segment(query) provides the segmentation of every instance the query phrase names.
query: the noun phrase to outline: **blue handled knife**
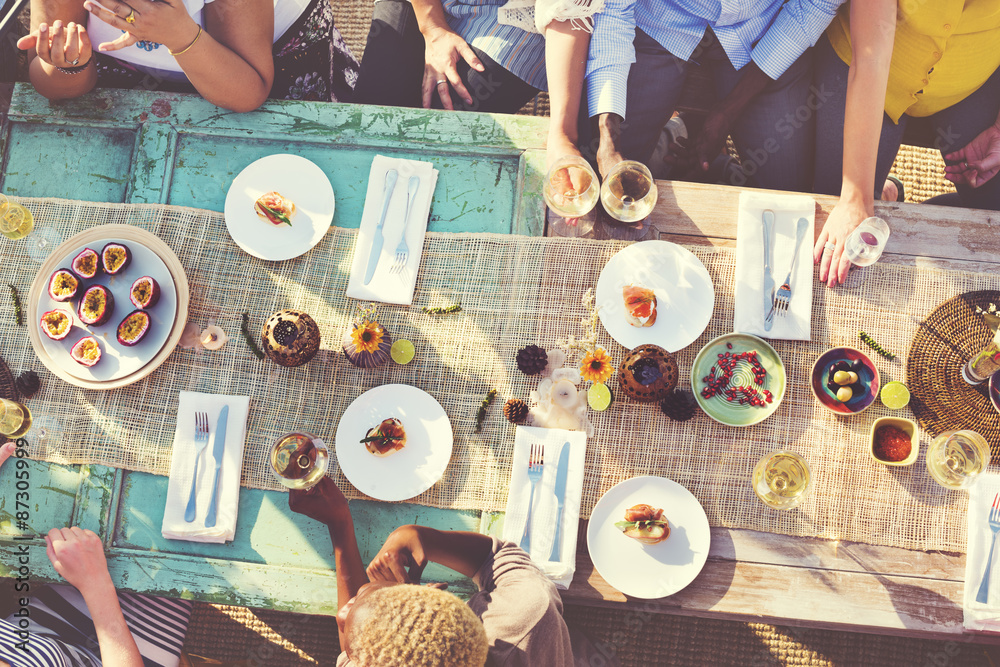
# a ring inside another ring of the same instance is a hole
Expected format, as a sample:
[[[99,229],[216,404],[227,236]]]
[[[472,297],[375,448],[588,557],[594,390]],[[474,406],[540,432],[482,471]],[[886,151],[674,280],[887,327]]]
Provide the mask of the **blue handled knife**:
[[[215,460],[215,472],[213,486],[213,491],[205,523],[206,528],[216,526],[217,508],[220,476],[226,440],[226,435],[229,409],[229,405],[224,405],[220,411],[216,426],[213,445],[213,457]]]
[[[394,169],[390,169],[386,172],[384,186],[382,208],[379,221],[374,231],[371,250],[364,281],[364,285],[369,285],[378,264],[384,242],[384,234],[383,229],[392,195],[398,176],[398,172]]]
[[[554,491],[557,502],[557,511],[555,536],[551,553],[548,560],[551,561],[560,561],[562,537],[562,519],[568,478],[568,474],[570,447],[570,443],[566,442],[562,448],[558,462],[556,476]]]

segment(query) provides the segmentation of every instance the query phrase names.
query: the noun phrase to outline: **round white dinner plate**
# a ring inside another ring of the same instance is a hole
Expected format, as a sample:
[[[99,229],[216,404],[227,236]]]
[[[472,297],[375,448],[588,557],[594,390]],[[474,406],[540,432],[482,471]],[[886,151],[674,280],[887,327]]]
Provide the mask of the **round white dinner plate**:
[[[264,260],[279,261],[294,258],[307,252],[320,242],[332,223],[335,204],[333,189],[327,176],[316,164],[305,158],[289,154],[275,154],[255,161],[241,171],[234,180],[228,191],[224,212],[226,226],[234,242],[249,254]],[[286,225],[276,226],[258,216],[253,208],[258,197],[275,190],[296,205],[296,213],[292,218],[290,227]]]
[[[373,388],[355,399],[343,414],[337,428],[335,448],[339,465],[347,478],[358,490],[375,499],[386,501],[402,501],[423,493],[440,479],[449,463],[453,444],[453,434],[449,419],[441,405],[429,394],[411,385],[391,384]],[[361,441],[371,429],[392,416],[401,421],[407,437],[405,447],[387,457],[378,457],[370,453]]]
[[[641,476],[626,480],[609,489],[598,501],[592,511],[587,530],[588,549],[595,568],[610,585],[629,596],[646,599],[662,598],[678,592],[692,582],[704,566],[708,555],[711,537],[707,516],[697,499],[681,485],[667,478],[652,476]],[[644,545],[626,535],[613,524],[624,520],[625,510],[637,504],[647,504],[664,509],[664,516],[670,524],[670,535],[666,540],[655,545]]]
[[[39,341],[48,358],[67,374],[79,379],[94,382],[105,382],[121,379],[143,368],[158,354],[171,335],[177,312],[178,297],[173,277],[163,260],[153,251],[135,240],[111,237],[73,245],[65,253],[61,252],[53,270],[44,275],[44,286],[37,298],[32,325],[38,327],[43,313],[58,308],[72,313],[73,328],[68,336],[60,341],[53,340],[40,331]],[[126,245],[132,253],[132,261],[124,270],[113,276],[100,273],[94,279],[82,280],[77,298],[64,302],[55,301],[48,295],[48,280],[57,268],[69,269],[72,261],[80,251],[88,247],[100,254],[105,245],[112,242]],[[130,347],[117,342],[117,327],[125,317],[137,308],[129,299],[132,282],[143,276],[151,276],[160,285],[161,295],[157,303],[147,310],[151,321],[149,331],[139,343]],[[84,291],[93,285],[105,285],[114,296],[114,307],[111,317],[105,324],[98,326],[82,324],[76,309]],[[87,367],[75,361],[70,354],[73,345],[89,334],[98,338],[102,353],[101,359],[95,366]]]
[[[601,271],[596,288],[596,303],[600,320],[611,337],[625,347],[631,349],[643,344],[655,344],[673,353],[688,346],[700,336],[708,325],[713,312],[715,292],[709,273],[701,261],[692,253],[679,245],[664,241],[644,241],[627,246],[613,256]],[[642,286],[653,290],[656,297],[656,321],[650,327],[634,327],[625,318],[625,307],[622,289],[628,285]]]

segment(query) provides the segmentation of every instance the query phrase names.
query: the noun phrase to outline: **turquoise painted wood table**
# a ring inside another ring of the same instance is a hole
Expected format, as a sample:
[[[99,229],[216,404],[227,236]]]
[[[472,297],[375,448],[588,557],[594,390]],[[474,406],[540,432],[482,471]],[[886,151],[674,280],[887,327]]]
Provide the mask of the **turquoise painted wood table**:
[[[547,119],[313,103],[270,102],[254,113],[236,114],[220,110],[197,97],[137,91],[99,91],[78,100],[52,104],[19,83],[0,139],[4,163],[0,191],[16,196],[61,198],[104,202],[159,203],[222,211],[230,182],[247,164],[272,153],[294,153],[314,161],[330,176],[337,200],[334,224],[346,228],[359,226],[371,160],[376,153],[397,157],[433,160],[440,174],[432,206],[430,231],[541,234],[540,171],[543,167]],[[12,536],[26,531],[39,535],[56,526],[80,525],[100,533],[107,545],[110,569],[121,588],[231,604],[330,614],[336,610],[332,549],[325,526],[289,511],[285,493],[241,489],[237,534],[231,544],[213,545],[164,539],[160,534],[167,478],[97,466],[70,466],[31,461],[28,466],[30,500],[26,529],[19,529],[14,495],[16,466],[10,463],[0,474],[0,576],[18,576],[17,554],[27,548],[31,578],[58,579],[46,558],[43,540],[14,541]],[[499,528],[498,518],[471,511],[449,511],[414,505],[353,501],[352,506],[363,556],[370,560],[393,527],[414,522],[446,529],[486,530]],[[426,577],[450,581],[453,591],[469,593],[472,583],[446,570],[427,568]]]

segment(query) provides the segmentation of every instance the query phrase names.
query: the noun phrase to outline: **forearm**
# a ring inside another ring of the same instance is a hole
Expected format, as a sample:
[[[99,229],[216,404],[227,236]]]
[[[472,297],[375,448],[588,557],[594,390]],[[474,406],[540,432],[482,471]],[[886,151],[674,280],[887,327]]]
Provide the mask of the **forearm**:
[[[95,87],[97,79],[97,72],[93,59],[85,70],[76,74],[64,74],[50,64],[44,62],[31,51],[29,55],[29,79],[38,93],[50,100],[68,99],[78,97],[90,91]]]
[[[359,589],[369,581],[361,557],[355,534],[353,520],[348,512],[345,516],[335,519],[327,523],[334,551],[334,561],[337,584],[337,606],[338,610],[358,593]]]
[[[418,533],[421,545],[428,561],[434,562],[456,571],[468,577],[472,577],[478,571],[489,555],[492,547],[492,538],[478,533],[458,531],[442,531],[422,526],[412,526]]]
[[[733,89],[719,104],[716,111],[734,119],[738,117],[746,107],[772,80],[753,60],[752,61],[741,70],[741,76],[737,84]]]
[[[442,30],[451,31],[442,5],[440,0],[410,0],[415,14],[419,29],[422,34],[426,39],[437,30]]]
[[[545,34],[546,40],[545,55],[550,101],[550,132],[558,132],[575,143],[578,138],[577,119],[578,118],[590,36],[589,32],[574,29],[568,21],[553,21],[546,29]]]
[[[191,48],[176,56],[176,61],[197,91],[209,102],[225,109],[242,112],[255,110],[266,100],[270,91],[273,76],[266,76],[256,69],[241,56],[211,36],[207,31],[203,31]],[[178,52],[189,46],[197,33],[196,26],[191,34],[191,40],[170,50]]]
[[[93,621],[99,645],[102,664],[106,667],[142,667],[143,661],[135,641],[124,619],[113,584],[108,580],[107,584],[99,586],[95,591],[85,594],[84,598]]]

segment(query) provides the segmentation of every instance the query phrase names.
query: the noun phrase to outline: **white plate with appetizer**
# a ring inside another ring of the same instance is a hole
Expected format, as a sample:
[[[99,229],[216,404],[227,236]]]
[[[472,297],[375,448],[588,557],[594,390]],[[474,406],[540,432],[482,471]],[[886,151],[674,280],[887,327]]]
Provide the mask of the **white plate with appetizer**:
[[[232,239],[247,253],[264,260],[281,261],[299,256],[312,249],[324,236],[332,223],[335,204],[333,188],[327,176],[320,167],[306,158],[289,154],[276,154],[259,159],[242,170],[234,180],[228,191],[224,211],[226,225]]]
[[[108,389],[129,384],[146,376],[162,363],[174,348],[186,323],[188,303],[188,283],[179,260],[163,241],[145,230],[127,225],[102,225],[85,231],[60,244],[43,263],[30,289],[27,312],[30,316],[29,338],[38,357],[48,369],[71,384],[87,388]]]
[[[655,344],[673,353],[688,346],[700,336],[708,325],[713,311],[715,294],[711,278],[703,263],[690,251],[676,244],[664,241],[645,241],[625,247],[609,260],[600,274],[596,288],[596,304],[601,322],[611,337],[625,347],[631,349],[643,344]]]
[[[610,585],[629,596],[647,599],[661,598],[677,593],[691,583],[701,571],[707,559],[711,538],[707,516],[698,500],[683,486],[667,478],[652,476],[640,476],[623,481],[610,489],[598,500],[591,513],[587,534],[588,549],[595,568]]]
[[[347,479],[360,491],[373,498],[385,501],[402,501],[423,493],[441,478],[450,460],[453,443],[453,434],[450,422],[443,408],[430,394],[410,385],[392,384],[373,388],[355,399],[343,414],[337,428],[335,448],[339,465]]]

